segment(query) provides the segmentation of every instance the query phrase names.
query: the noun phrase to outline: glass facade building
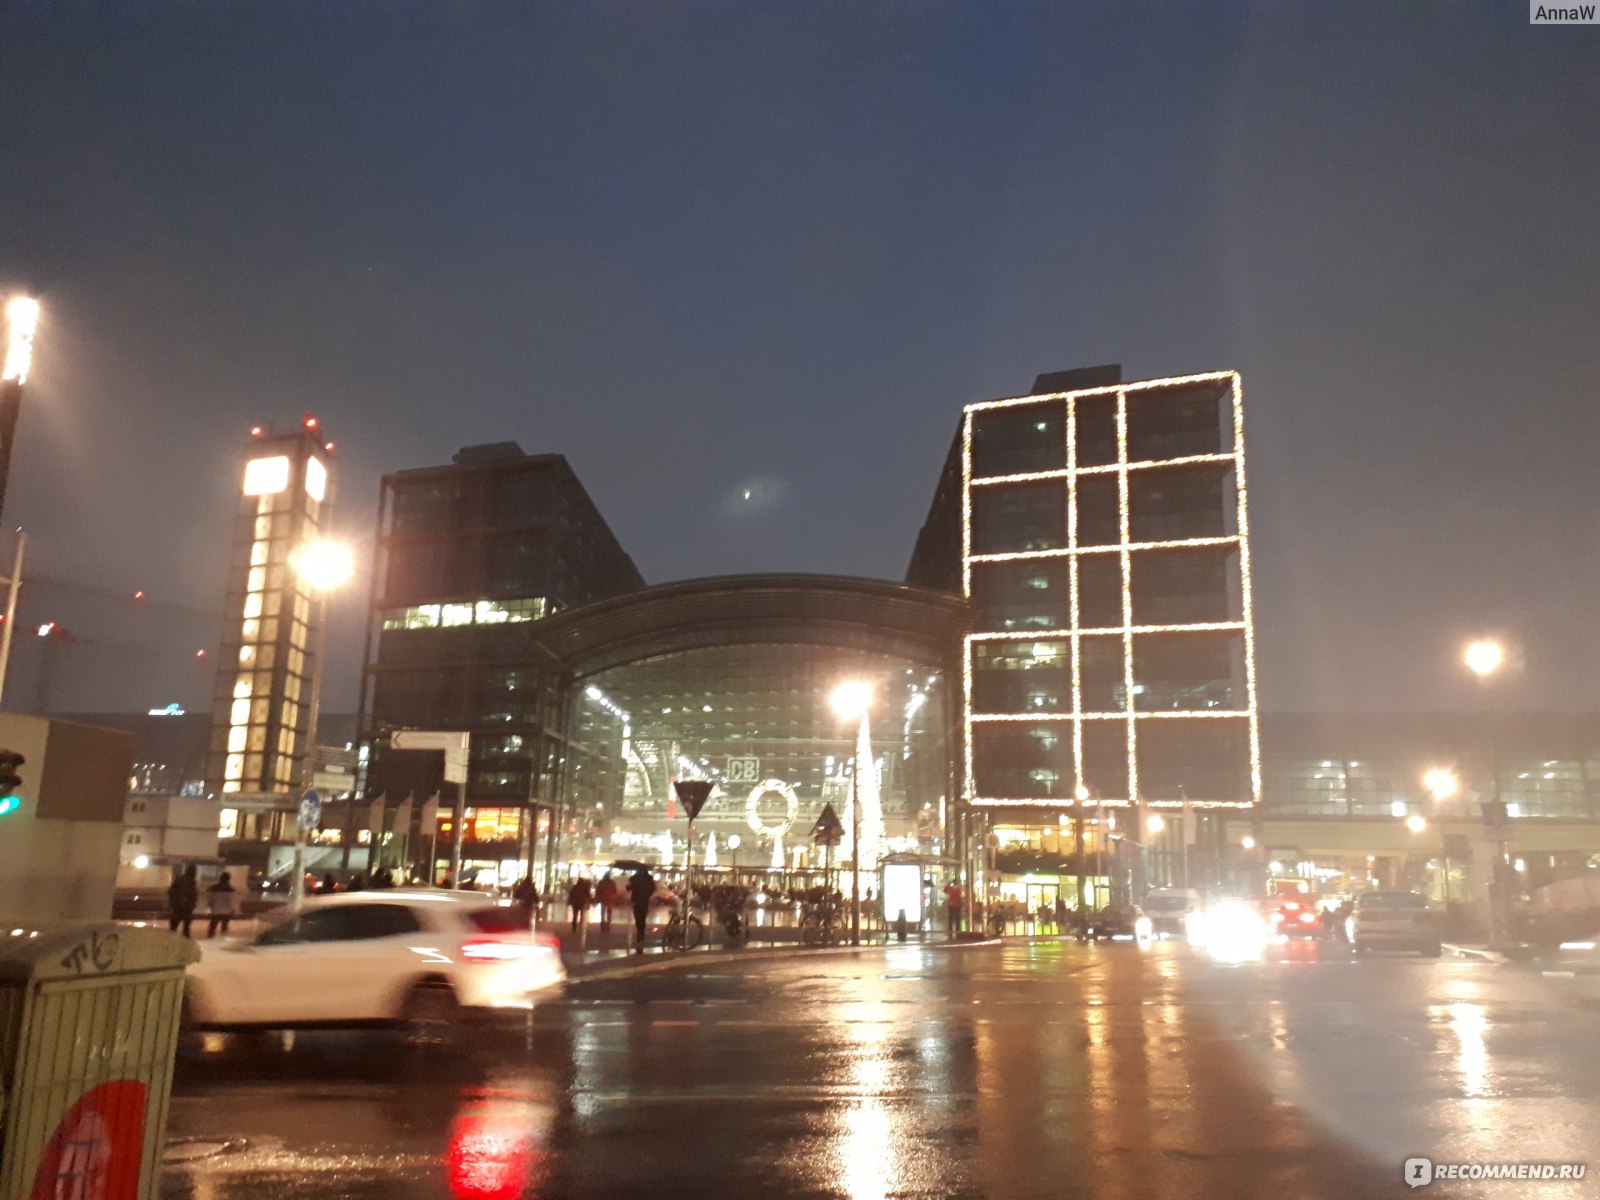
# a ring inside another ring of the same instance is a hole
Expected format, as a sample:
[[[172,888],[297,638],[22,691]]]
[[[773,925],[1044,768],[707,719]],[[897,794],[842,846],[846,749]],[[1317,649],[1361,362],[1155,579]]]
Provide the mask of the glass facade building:
[[[441,789],[443,767],[440,754],[390,750],[386,734],[400,728],[464,731],[472,735],[464,815],[465,850],[493,864],[528,859],[535,842],[534,810],[553,806],[553,776],[560,756],[563,671],[535,634],[541,622],[562,610],[644,587],[644,582],[562,455],[526,455],[514,442],[464,448],[449,466],[397,472],[382,479],[362,703],[362,740],[368,755],[364,794],[397,805],[410,795],[419,803]],[[454,835],[451,803],[442,807],[439,836],[446,848]]]

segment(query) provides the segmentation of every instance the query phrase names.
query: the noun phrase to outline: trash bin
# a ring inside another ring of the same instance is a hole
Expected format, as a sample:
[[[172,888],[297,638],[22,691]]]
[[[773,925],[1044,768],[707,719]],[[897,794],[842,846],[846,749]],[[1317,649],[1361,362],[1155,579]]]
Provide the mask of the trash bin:
[[[187,964],[200,957],[192,941],[165,932],[103,923],[0,929],[0,1200],[151,1200],[156,1194]]]

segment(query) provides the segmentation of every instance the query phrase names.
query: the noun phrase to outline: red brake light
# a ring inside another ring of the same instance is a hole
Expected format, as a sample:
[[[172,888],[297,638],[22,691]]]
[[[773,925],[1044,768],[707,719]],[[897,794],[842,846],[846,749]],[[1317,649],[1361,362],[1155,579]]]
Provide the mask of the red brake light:
[[[1300,913],[1299,920],[1303,923],[1311,923],[1316,920],[1315,915],[1308,911]]]

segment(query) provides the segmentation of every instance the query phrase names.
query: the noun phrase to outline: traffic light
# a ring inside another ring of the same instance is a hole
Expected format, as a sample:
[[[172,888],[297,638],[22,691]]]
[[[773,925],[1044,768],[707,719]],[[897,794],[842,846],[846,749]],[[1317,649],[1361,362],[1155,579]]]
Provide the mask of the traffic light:
[[[0,816],[8,815],[20,808],[20,798],[15,794],[23,781],[16,771],[26,761],[22,754],[8,750],[0,750]]]

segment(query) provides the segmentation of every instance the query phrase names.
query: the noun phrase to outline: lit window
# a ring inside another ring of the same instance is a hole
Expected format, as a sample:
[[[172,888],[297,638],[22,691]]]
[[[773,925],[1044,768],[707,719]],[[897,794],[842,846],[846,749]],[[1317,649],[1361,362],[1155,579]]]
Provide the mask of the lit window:
[[[265,585],[266,570],[264,566],[255,566],[250,569],[247,578],[247,591],[252,592],[261,591]]]
[[[246,467],[242,493],[247,496],[265,496],[282,492],[288,487],[290,473],[290,459],[285,454],[251,460]]]
[[[250,713],[250,700],[246,698],[238,698],[233,702],[230,714],[230,724],[235,725],[248,725]]]
[[[440,622],[442,626],[449,627],[472,624],[474,612],[473,605],[463,603],[440,605]]]
[[[315,456],[308,458],[306,465],[305,484],[306,492],[315,500],[319,502],[324,500],[326,493],[328,475],[327,468]]]
[[[269,554],[269,545],[266,541],[258,540],[251,545],[250,563],[253,567],[266,564]]]
[[[248,733],[247,728],[243,726],[233,726],[229,729],[227,741],[227,748],[229,752],[239,752],[245,750]]]
[[[245,597],[244,608],[244,615],[246,619],[258,618],[262,615],[263,607],[263,599],[260,592],[252,592]]]
[[[219,815],[218,837],[223,838],[232,838],[237,836],[238,822],[238,810],[234,808],[222,808]]]

